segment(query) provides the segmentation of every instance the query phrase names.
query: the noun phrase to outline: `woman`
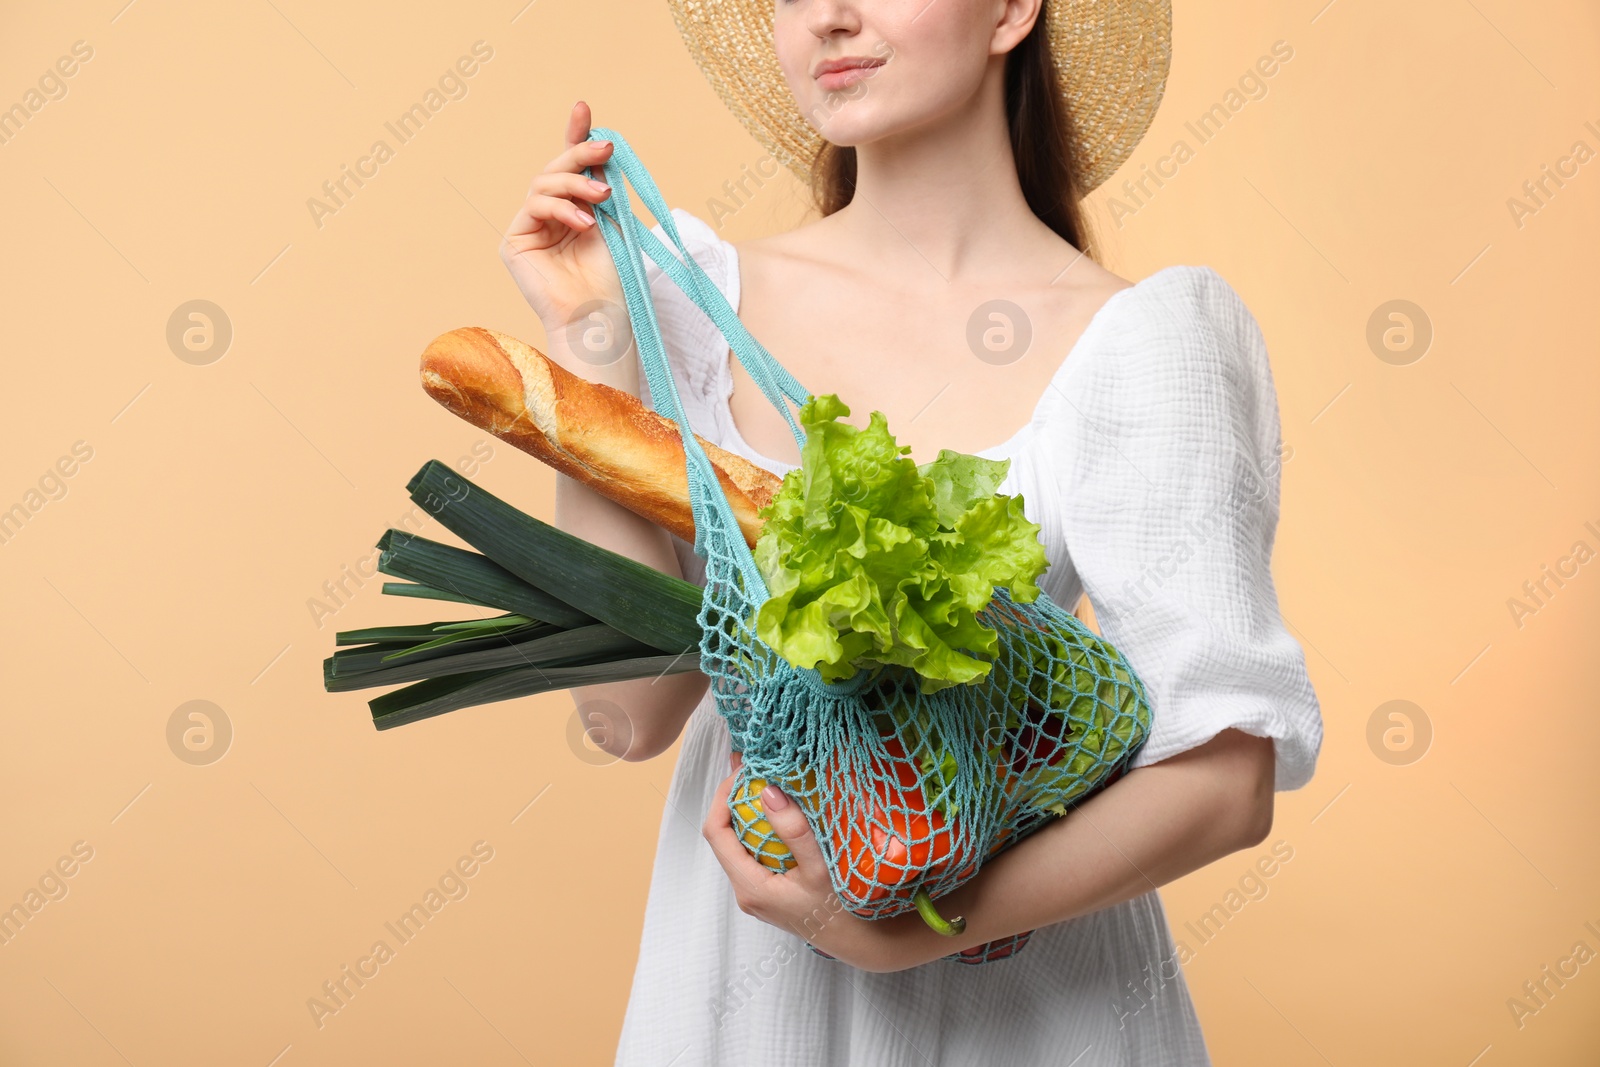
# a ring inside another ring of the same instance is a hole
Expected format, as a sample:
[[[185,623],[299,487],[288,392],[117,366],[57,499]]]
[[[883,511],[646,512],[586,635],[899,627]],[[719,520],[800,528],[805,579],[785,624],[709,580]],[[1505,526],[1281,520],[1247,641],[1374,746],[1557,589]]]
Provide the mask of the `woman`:
[[[945,447],[1013,461],[1002,492],[1022,494],[1052,564],[1041,584],[1059,604],[1090,597],[1106,637],[1122,650],[1150,690],[1154,730],[1130,774],[995,858],[939,907],[968,921],[964,936],[937,936],[914,914],[870,922],[837,908],[817,844],[798,808],[770,786],[761,801],[799,866],[779,877],[747,855],[731,829],[726,802],[735,758],[700,673],[588,688],[575,695],[626,709],[606,747],[624,759],[650,759],[685,734],[666,809],[618,1063],[1197,1065],[1209,1062],[1156,888],[1234,851],[1261,845],[1272,827],[1273,792],[1306,784],[1321,744],[1321,718],[1299,648],[1280,620],[1269,567],[1278,503],[1278,414],[1265,348],[1252,315],[1209,267],[1170,266],[1134,285],[1096,263],[1076,201],[1132,149],[1126,142],[1090,166],[1060,101],[1116,100],[1115,86],[1085,86],[1086,57],[1052,63],[1050,51],[1088,47],[1062,28],[1122,25],[1116,3],[1079,3],[1072,20],[1049,20],[1041,0],[776,0],[770,44],[797,111],[825,139],[818,159],[819,221],[735,247],[690,212],[673,211],[685,241],[747,325],[802,383],[842,396],[858,416],[877,409],[919,460]],[[565,148],[535,180],[505,239],[502,256],[547,329],[551,357],[583,376],[640,394],[637,360],[596,361],[580,340],[594,299],[623,302],[605,244],[582,204],[610,194],[580,173],[610,157],[581,101],[569,116]],[[790,432],[697,309],[653,268],[653,296],[690,422],[702,436],[781,475],[799,460]],[[703,564],[684,542],[561,475],[555,507],[559,526],[667,572],[703,582]],[[1035,929],[1015,957],[976,967],[937,962],[943,955]],[[699,6],[725,31],[759,24],[757,0]]]

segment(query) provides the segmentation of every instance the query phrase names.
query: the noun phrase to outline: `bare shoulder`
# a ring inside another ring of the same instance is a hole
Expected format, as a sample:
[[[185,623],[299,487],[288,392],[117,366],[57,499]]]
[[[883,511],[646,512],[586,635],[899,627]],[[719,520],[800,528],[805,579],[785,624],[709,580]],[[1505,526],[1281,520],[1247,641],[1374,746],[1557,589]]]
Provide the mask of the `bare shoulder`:
[[[793,228],[758,237],[731,243],[746,266],[754,269],[784,263],[792,265],[807,264],[821,266],[829,263],[828,247],[837,217],[831,217],[811,220]]]
[[[1063,239],[1058,238],[1062,253],[1067,259],[1067,263],[1058,276],[1052,280],[1050,287],[1059,291],[1074,303],[1097,307],[1117,292],[1134,287],[1135,283],[1113,272]]]

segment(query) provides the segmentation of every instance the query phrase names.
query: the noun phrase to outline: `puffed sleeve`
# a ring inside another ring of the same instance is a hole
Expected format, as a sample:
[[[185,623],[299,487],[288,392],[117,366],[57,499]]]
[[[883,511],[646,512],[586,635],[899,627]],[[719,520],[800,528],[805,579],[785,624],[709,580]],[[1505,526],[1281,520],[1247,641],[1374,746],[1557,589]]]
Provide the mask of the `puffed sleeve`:
[[[1151,736],[1133,766],[1149,765],[1200,745],[1228,727],[1275,740],[1275,789],[1294,790],[1310,781],[1321,745],[1322,719],[1301,648],[1280,615],[1270,564],[1279,510],[1280,428],[1276,397],[1264,341],[1253,316],[1227,282],[1210,267],[1169,267],[1136,286],[1136,299],[1104,324],[1097,347],[1069,359],[1060,389],[1056,436],[1063,530],[1070,557],[1106,638],[1122,651],[1148,689],[1153,717]]]
[[[715,359],[722,358],[727,344],[712,321],[648,255],[644,259],[652,301],[674,379],[692,429],[703,438],[718,443],[715,436],[714,391],[717,381]],[[671,208],[672,218],[691,256],[730,302],[737,306],[737,278],[722,238],[702,219],[680,208]],[[702,586],[705,582],[705,562],[694,553],[692,544],[674,535],[669,535],[684,578]],[[648,384],[641,369],[640,380],[641,401],[655,411]],[[659,222],[650,230],[670,251],[677,252]]]

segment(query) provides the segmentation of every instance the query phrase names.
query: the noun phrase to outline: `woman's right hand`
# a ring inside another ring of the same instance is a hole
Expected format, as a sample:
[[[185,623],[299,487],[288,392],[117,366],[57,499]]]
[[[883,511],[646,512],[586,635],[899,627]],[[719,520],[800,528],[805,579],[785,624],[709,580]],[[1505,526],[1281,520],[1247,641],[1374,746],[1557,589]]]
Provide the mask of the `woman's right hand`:
[[[580,173],[586,167],[599,168],[614,152],[611,142],[588,140],[592,117],[587,104],[579,100],[569,116],[564,149],[531,181],[526,198],[503,236],[501,256],[521,292],[544,324],[552,359],[571,371],[637,392],[637,374],[630,374],[621,358],[630,351],[628,319],[620,281],[594,212],[581,206],[581,202],[599,203],[612,194],[607,186]],[[598,370],[610,365],[617,369],[613,374]]]

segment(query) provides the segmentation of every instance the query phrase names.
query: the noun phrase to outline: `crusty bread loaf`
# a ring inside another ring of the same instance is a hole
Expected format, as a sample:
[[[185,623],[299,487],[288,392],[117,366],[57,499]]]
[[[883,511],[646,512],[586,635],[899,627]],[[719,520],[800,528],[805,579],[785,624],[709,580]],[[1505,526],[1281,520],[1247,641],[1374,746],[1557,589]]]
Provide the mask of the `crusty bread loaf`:
[[[685,455],[677,423],[649,409],[629,393],[589,381],[560,367],[538,350],[514,337],[481,327],[463,327],[437,337],[421,356],[421,381],[426,392],[446,408],[692,544],[696,536],[688,493]],[[770,502],[782,482],[776,475],[695,435],[713,464],[747,544],[753,547],[763,522],[756,513]]]

